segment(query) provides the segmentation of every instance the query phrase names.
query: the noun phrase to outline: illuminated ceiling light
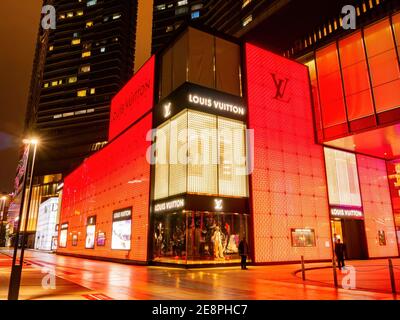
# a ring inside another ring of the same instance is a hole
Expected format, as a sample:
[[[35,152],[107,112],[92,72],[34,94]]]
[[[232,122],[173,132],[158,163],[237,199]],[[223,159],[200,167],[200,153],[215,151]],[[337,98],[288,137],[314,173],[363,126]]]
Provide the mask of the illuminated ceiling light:
[[[31,138],[29,139],[24,139],[23,142],[24,144],[28,144],[37,145],[39,144],[39,140],[36,138]]]
[[[133,184],[142,183],[142,180],[132,180],[127,183],[129,184]]]

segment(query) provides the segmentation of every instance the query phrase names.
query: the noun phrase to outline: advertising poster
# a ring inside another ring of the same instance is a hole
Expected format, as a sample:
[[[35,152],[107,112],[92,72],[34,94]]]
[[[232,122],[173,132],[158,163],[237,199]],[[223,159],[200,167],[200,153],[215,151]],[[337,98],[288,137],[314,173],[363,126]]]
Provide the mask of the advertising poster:
[[[112,238],[111,248],[117,250],[129,250],[131,245],[131,212],[130,208],[125,210],[117,211],[113,214]]]
[[[58,202],[59,201],[58,197],[54,197],[47,200],[40,204],[38,217],[35,246],[35,249],[40,250],[53,250],[53,246],[52,244],[53,238],[57,236],[56,226],[57,222]]]
[[[106,237],[104,232],[100,232],[98,233],[97,242],[97,246],[105,246]]]
[[[95,244],[95,240],[96,222],[96,216],[92,216],[87,219],[86,235],[85,246],[86,249],[94,249]]]
[[[66,248],[67,246],[68,227],[68,224],[65,224],[61,225],[60,237],[59,242],[59,246],[62,248]]]
[[[89,249],[93,249],[94,248],[95,240],[95,225],[88,225],[86,229],[86,237],[85,248]]]

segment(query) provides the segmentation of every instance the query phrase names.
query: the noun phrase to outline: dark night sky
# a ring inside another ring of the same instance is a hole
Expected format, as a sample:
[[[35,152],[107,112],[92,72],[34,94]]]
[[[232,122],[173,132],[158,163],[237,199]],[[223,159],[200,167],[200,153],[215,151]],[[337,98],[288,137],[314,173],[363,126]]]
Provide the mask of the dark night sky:
[[[13,191],[13,185],[18,157],[19,142],[22,138],[22,132],[29,88],[37,33],[40,20],[40,13],[42,4],[42,0],[0,0],[0,41],[1,45],[0,56],[0,175],[0,191]]]

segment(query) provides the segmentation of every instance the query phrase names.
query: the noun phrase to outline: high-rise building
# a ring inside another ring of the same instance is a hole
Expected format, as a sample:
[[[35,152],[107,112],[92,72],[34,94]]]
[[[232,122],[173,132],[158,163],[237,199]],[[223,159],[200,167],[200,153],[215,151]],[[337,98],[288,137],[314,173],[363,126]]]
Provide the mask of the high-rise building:
[[[77,1],[59,0],[50,0],[43,3],[55,5],[57,17],[56,30],[40,29],[34,66],[26,120],[26,133],[34,132],[42,140],[36,164],[36,176],[58,173],[68,173],[86,157],[103,146],[107,140],[110,101],[133,74],[137,9],[137,0],[81,0]]]
[[[346,31],[341,26],[343,14],[341,12],[344,6],[351,5],[355,7],[357,20],[357,27],[367,24],[385,16],[400,6],[399,0],[330,0],[326,1],[312,0],[305,2],[301,0],[223,0],[154,0],[153,27],[153,41],[152,48],[154,53],[172,38],[175,30],[185,22],[190,22],[203,27],[207,27],[216,31],[246,40],[289,57],[298,57],[342,34]]]

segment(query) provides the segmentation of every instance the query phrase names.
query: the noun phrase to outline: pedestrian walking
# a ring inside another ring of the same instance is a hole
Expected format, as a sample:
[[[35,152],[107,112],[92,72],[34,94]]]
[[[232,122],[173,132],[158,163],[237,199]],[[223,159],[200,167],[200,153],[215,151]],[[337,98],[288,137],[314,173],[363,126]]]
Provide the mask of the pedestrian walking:
[[[335,253],[337,260],[338,264],[338,268],[341,269],[344,267],[345,267],[345,261],[346,247],[344,243],[342,243],[340,239],[337,239],[335,246]]]
[[[246,237],[243,237],[239,244],[239,254],[241,257],[241,269],[243,270],[247,270],[247,264],[246,266],[247,260],[247,256],[249,252],[249,247],[245,238]]]

